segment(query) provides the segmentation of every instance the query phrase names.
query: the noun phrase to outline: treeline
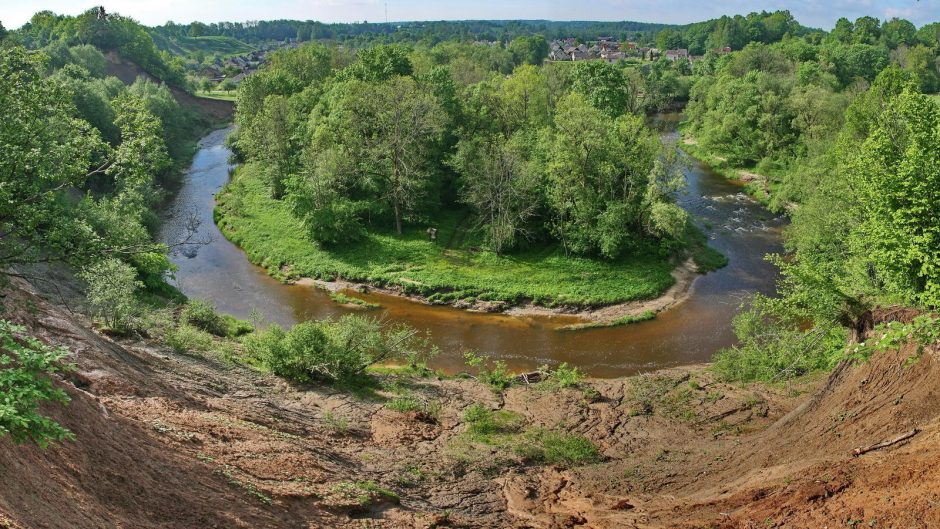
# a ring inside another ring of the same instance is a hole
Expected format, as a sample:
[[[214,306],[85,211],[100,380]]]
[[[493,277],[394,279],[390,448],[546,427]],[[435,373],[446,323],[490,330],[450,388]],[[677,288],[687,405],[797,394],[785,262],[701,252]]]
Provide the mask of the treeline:
[[[277,20],[267,21],[176,24],[172,22],[153,28],[154,31],[169,37],[225,36],[251,43],[297,39],[302,42],[320,40],[368,43],[413,43],[422,41],[431,45],[447,40],[508,42],[520,36],[541,35],[550,39],[571,37],[585,40],[596,40],[598,36],[607,36],[624,40],[649,37],[669,25],[626,21],[621,22],[535,21],[443,21],[376,23],[339,23],[329,24],[315,21]]]
[[[472,212],[487,247],[500,254],[531,243],[558,243],[571,253],[616,257],[658,245],[673,247],[686,227],[686,213],[671,200],[682,179],[676,170],[669,149],[664,149],[636,112],[642,109],[642,98],[621,67],[600,62],[538,66],[519,63],[508,77],[492,62],[491,47],[449,44],[441,48],[419,49],[380,45],[360,50],[354,60],[335,48],[313,45],[277,52],[266,67],[244,81],[238,92],[236,148],[241,155],[263,167],[271,196],[288,201],[315,241],[330,244],[357,240],[368,230],[393,230],[399,234],[407,223],[433,226],[435,214],[443,208],[465,208]],[[472,64],[481,78],[466,75],[465,64]],[[463,72],[461,82],[453,78],[455,70]]]
[[[0,105],[4,110],[4,127],[0,127],[5,156],[0,157],[0,231],[0,267],[6,275],[12,267],[39,262],[65,262],[80,268],[108,257],[118,257],[132,266],[139,279],[156,290],[164,289],[163,277],[170,266],[164,246],[152,243],[159,221],[155,211],[177,182],[178,167],[191,156],[195,136],[209,125],[199,116],[180,106],[167,87],[141,78],[129,86],[106,74],[106,59],[99,49],[87,43],[70,47],[58,39],[39,52],[29,51],[8,38],[0,44]]]
[[[103,7],[90,9],[77,16],[58,15],[50,11],[40,11],[20,28],[10,33],[9,39],[30,49],[41,49],[50,46],[72,46],[88,44],[106,52],[113,51],[130,60],[155,77],[176,86],[185,87],[186,81],[184,64],[181,58],[159,50],[147,30],[132,18],[113,13],[106,13]]]
[[[655,44],[661,50],[685,48],[693,55],[703,55],[709,51],[727,47],[737,51],[752,42],[769,43],[777,42],[787,37],[794,37],[807,34],[813,31],[799,24],[787,10],[771,12],[753,12],[747,15],[723,16],[717,19],[690,24],[685,26],[664,28],[655,35]]]
[[[787,259],[776,258],[783,273],[779,298],[757,297],[735,322],[741,344],[719,355],[718,367],[734,379],[779,379],[830,366],[844,358],[848,333],[861,331],[872,307],[900,304],[931,310],[940,306],[940,143],[940,108],[931,93],[938,91],[938,23],[917,29],[907,21],[894,19],[882,24],[867,16],[852,23],[842,19],[830,35],[787,39],[775,44],[752,44],[716,62],[713,70],[700,72],[694,82],[687,114],[687,131],[697,144],[689,147],[721,169],[734,173],[743,170],[752,173],[758,193],[766,196],[772,208],[789,210],[793,223],[786,233]],[[874,350],[863,345],[854,350],[860,358]],[[913,326],[900,333],[914,335]]]

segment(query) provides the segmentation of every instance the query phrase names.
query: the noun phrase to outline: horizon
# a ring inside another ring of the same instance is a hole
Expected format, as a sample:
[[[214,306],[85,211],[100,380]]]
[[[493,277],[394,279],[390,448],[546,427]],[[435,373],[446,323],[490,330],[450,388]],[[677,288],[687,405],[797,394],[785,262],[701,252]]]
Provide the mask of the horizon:
[[[789,10],[796,20],[804,26],[830,30],[841,16],[853,20],[861,16],[871,16],[883,21],[895,17],[907,19],[919,27],[940,20],[940,0],[907,1],[899,0],[835,0],[827,3],[820,0],[743,2],[739,0],[713,5],[687,0],[668,0],[652,7],[637,0],[601,0],[577,10],[578,17],[566,17],[569,5],[558,0],[503,2],[492,0],[480,0],[472,5],[462,2],[422,0],[388,0],[387,23],[482,20],[491,21],[528,20],[562,22],[616,22],[625,21],[679,25],[758,11]],[[0,22],[9,29],[19,28],[37,12],[46,10],[65,15],[76,15],[102,3],[107,11],[129,16],[148,26],[156,26],[171,21],[181,24],[254,21],[259,20],[309,20],[329,23],[386,22],[386,2],[382,0],[272,0],[263,5],[247,0],[235,0],[220,8],[217,3],[200,0],[178,0],[156,1],[112,0],[79,7],[73,1],[49,0],[39,4],[0,0]]]

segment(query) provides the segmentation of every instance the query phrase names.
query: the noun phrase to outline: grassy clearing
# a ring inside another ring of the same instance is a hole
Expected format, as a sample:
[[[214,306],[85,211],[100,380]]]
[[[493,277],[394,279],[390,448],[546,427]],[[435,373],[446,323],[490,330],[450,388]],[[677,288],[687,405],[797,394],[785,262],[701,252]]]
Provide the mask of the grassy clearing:
[[[613,261],[567,256],[555,245],[499,257],[491,252],[476,251],[461,228],[462,212],[443,212],[435,225],[439,229],[437,241],[428,241],[424,226],[410,227],[403,236],[374,232],[358,243],[329,248],[325,248],[311,241],[285,203],[272,200],[256,174],[257,167],[250,164],[239,169],[233,182],[218,198],[217,221],[225,236],[243,248],[254,263],[262,266],[281,281],[305,277],[329,280],[337,278],[401,288],[406,294],[428,296],[432,302],[451,302],[459,299],[518,303],[530,300],[543,306],[566,305],[595,306],[656,297],[675,283],[670,273],[674,267],[666,255],[632,256]]]
[[[210,91],[196,91],[195,95],[202,98],[220,100],[235,102],[237,98],[237,92],[234,90],[230,91],[218,90],[214,90]]]

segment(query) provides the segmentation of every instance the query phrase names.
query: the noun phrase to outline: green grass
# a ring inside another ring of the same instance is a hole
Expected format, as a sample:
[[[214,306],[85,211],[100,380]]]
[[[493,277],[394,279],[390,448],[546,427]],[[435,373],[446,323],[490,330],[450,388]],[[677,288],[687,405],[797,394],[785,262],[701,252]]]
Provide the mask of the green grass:
[[[472,405],[465,410],[464,417],[466,429],[462,436],[464,441],[507,450],[525,462],[530,462],[567,467],[596,462],[601,459],[598,448],[588,439],[579,435],[542,428],[525,428],[525,418],[516,412],[505,410],[492,410],[480,403]]]
[[[330,299],[334,302],[343,305],[353,305],[369,309],[381,307],[379,304],[369,302],[353,297],[347,295],[341,292],[330,292]]]
[[[233,90],[230,91],[216,90],[210,91],[197,91],[196,96],[202,98],[236,102],[237,95],[237,91]]]
[[[188,55],[200,51],[209,56],[219,55],[225,58],[250,53],[254,48],[250,45],[231,37],[222,36],[176,37],[168,38],[155,32],[151,35],[156,45],[162,50],[178,55]]]
[[[675,283],[670,273],[674,267],[667,256],[659,255],[630,256],[615,261],[567,256],[555,245],[502,256],[484,251],[472,251],[461,228],[462,212],[444,212],[436,219],[435,226],[439,229],[437,242],[427,240],[425,225],[411,227],[402,235],[372,232],[358,243],[325,248],[311,241],[284,202],[272,200],[257,175],[257,165],[249,164],[239,169],[231,186],[219,195],[216,219],[223,233],[246,251],[251,261],[266,268],[271,275],[283,281],[305,277],[329,280],[337,278],[401,288],[405,293],[428,296],[431,301],[445,302],[460,299],[500,301],[518,303],[530,300],[545,306],[564,305],[595,306],[656,297]]]
[[[638,323],[651,320],[656,318],[657,313],[651,309],[638,314],[628,315],[609,321],[597,321],[585,323],[569,325],[557,328],[560,331],[570,331],[597,328],[614,327]]]

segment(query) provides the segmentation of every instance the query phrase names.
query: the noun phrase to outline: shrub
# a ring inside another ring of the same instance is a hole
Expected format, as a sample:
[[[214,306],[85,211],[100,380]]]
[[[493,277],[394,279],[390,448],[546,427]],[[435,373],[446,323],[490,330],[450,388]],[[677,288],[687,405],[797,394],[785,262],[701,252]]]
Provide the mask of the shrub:
[[[180,316],[181,321],[219,337],[231,337],[243,335],[252,331],[254,327],[248,322],[237,319],[231,316],[218,314],[209,301],[199,300],[189,300],[184,306]]]
[[[600,460],[600,455],[596,446],[589,440],[582,436],[574,434],[561,433],[544,429],[535,429],[526,433],[523,440],[514,447],[514,451],[525,459],[551,465],[566,466],[596,462]]]
[[[539,369],[547,378],[550,383],[560,388],[577,387],[584,378],[584,374],[579,371],[576,367],[570,366],[565,362],[563,362],[553,370],[548,368],[548,366],[544,366]]]
[[[65,349],[46,346],[34,338],[22,335],[25,328],[0,319],[0,438],[9,434],[16,444],[29,440],[44,448],[51,442],[74,438],[73,434],[51,419],[38,413],[39,406],[45,402],[67,404],[69,399],[65,392],[54,387],[49,375],[67,370],[68,366],[61,363],[68,353]]]
[[[107,327],[115,331],[122,332],[127,331],[130,320],[138,311],[139,307],[136,293],[143,285],[137,278],[136,269],[116,258],[110,258],[99,262],[83,270],[79,276],[87,283],[87,298],[93,312],[102,319]]]
[[[202,330],[187,324],[183,324],[166,334],[163,341],[177,353],[189,353],[196,352],[203,353],[208,351],[212,348],[213,342],[212,335]]]
[[[805,318],[785,302],[761,296],[754,296],[750,307],[738,314],[732,322],[740,344],[721,350],[715,355],[713,368],[724,379],[730,381],[770,381],[790,379],[813,371],[831,368],[842,357],[846,339],[846,330],[833,323],[820,322],[808,330],[804,330]]]
[[[210,302],[203,300],[188,300],[182,309],[180,317],[181,321],[217,336],[227,336],[227,327],[223,318],[217,313]]]
[[[355,315],[348,315],[335,320],[312,321],[299,323],[287,331],[277,326],[272,326],[262,332],[251,335],[244,341],[246,353],[276,374],[297,381],[304,382],[319,378],[334,381],[348,381],[359,375],[369,366],[386,360],[427,358],[437,351],[428,347],[426,340],[420,338],[416,331],[406,326],[387,326],[377,319]]]
[[[485,357],[478,355],[471,351],[467,351],[464,355],[465,361],[468,366],[477,369],[477,379],[489,386],[494,391],[500,392],[510,386],[513,381],[513,376],[509,373],[508,368],[505,362],[501,360],[496,360],[491,362]]]

